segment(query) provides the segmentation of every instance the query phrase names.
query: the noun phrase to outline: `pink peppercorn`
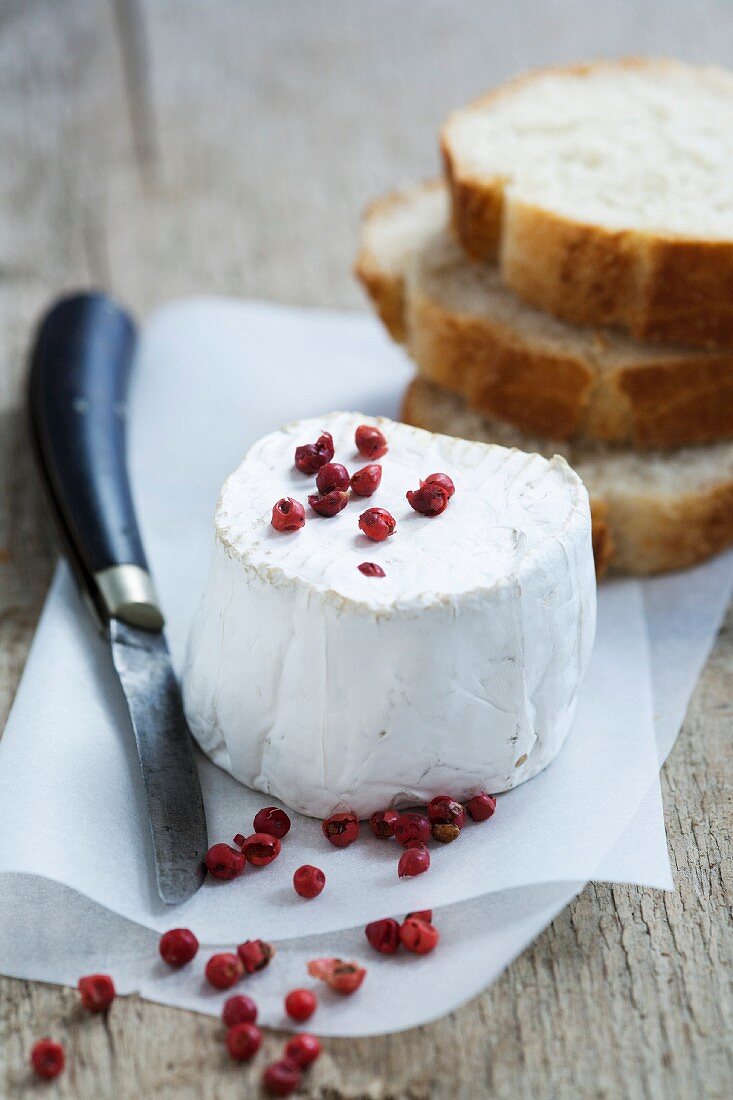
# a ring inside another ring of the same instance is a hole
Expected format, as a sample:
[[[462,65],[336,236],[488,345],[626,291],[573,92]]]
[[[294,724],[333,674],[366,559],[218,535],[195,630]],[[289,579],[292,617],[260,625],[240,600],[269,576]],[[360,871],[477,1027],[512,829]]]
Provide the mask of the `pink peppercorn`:
[[[396,528],[396,522],[393,516],[383,508],[370,508],[360,515],[358,524],[361,531],[373,541],[383,541],[393,534]]]
[[[463,805],[447,796],[437,796],[431,800],[427,808],[433,838],[442,843],[448,843],[457,838],[465,823],[465,811]]]
[[[350,486],[350,479],[348,471],[342,464],[330,462],[319,468],[316,477],[316,485],[319,493],[324,495],[334,490],[347,491]]]
[[[440,485],[447,493],[449,498],[453,496],[455,492],[455,486],[451,478],[446,473],[433,473],[420,482],[421,486],[436,484]]]
[[[399,939],[406,950],[416,954],[428,954],[433,950],[439,941],[440,937],[438,930],[431,924],[420,920],[408,918],[399,928]]]
[[[362,425],[356,428],[355,437],[355,442],[358,450],[361,454],[370,459],[376,459],[381,457],[387,453],[388,447],[387,442],[382,432],[377,428],[371,425]]]
[[[302,473],[313,474],[324,465],[332,461],[334,454],[334,448],[333,439],[330,433],[324,431],[313,444],[307,444],[297,447],[295,453],[295,465]]]
[[[280,840],[290,831],[290,819],[285,811],[276,806],[265,806],[263,810],[258,810],[252,823],[255,833],[268,833]]]
[[[255,866],[265,866],[273,862],[281,852],[281,843],[278,838],[267,833],[255,833],[246,839],[242,847],[242,854],[246,861]]]
[[[374,836],[380,839],[386,839],[394,837],[395,825],[400,816],[399,811],[391,810],[378,811],[373,814],[370,819],[370,827]]]
[[[433,910],[425,910],[423,911],[416,911],[408,913],[405,918],[405,921],[413,919],[422,921],[431,925],[433,917]]]
[[[422,843],[412,842],[415,845],[405,849],[400,858],[398,865],[398,873],[399,877],[414,877],[427,871],[430,865],[430,854],[426,846]]]
[[[271,1064],[265,1069],[262,1080],[264,1088],[269,1094],[281,1097],[288,1096],[300,1086],[301,1076],[300,1066],[288,1059],[284,1059]]]
[[[442,485],[435,483],[431,484],[423,484],[418,490],[408,491],[406,497],[411,507],[416,511],[426,516],[433,517],[441,514],[446,508],[450,498],[448,493]]]
[[[383,954],[394,954],[398,950],[400,942],[400,927],[397,921],[391,918],[387,918],[366,924],[365,932],[366,938],[373,948]]]
[[[272,510],[271,523],[274,528],[280,532],[291,533],[303,527],[305,523],[305,511],[303,505],[292,497],[286,497],[277,501]]]
[[[222,1018],[225,1025],[231,1027],[243,1023],[255,1023],[259,1011],[254,1001],[246,995],[238,994],[227,999],[223,1007]]]
[[[363,497],[369,497],[375,492],[381,483],[382,471],[381,465],[375,463],[369,464],[354,472],[351,477],[350,484],[352,491],[357,495]]]
[[[394,825],[394,835],[399,844],[406,846],[409,841],[427,842],[431,835],[431,827],[429,819],[423,814],[411,812],[407,812],[399,815]]]
[[[367,973],[366,969],[355,962],[350,962],[337,958],[322,958],[309,961],[308,970],[310,975],[324,981],[333,989],[341,994],[348,995],[354,992],[361,986]]]
[[[318,1002],[316,996],[311,990],[303,989],[297,989],[288,993],[284,1002],[286,1012],[291,1018],[301,1022],[311,1017],[317,1008]]]
[[[222,880],[230,880],[242,874],[245,868],[245,858],[242,853],[229,845],[220,843],[212,846],[208,851],[205,858],[206,865],[210,874],[215,877]]]
[[[159,944],[159,952],[163,960],[169,965],[176,968],[184,966],[191,961],[197,953],[199,946],[196,936],[189,929],[177,928],[168,931],[162,935]]]
[[[41,1077],[48,1080],[56,1078],[63,1071],[65,1064],[65,1054],[63,1046],[59,1043],[49,1038],[42,1038],[34,1044],[30,1056],[30,1062],[35,1073]]]
[[[322,870],[312,865],[304,865],[297,869],[293,876],[293,883],[295,891],[302,897],[308,899],[312,899],[318,896],[323,891],[326,881],[326,877]]]
[[[465,810],[461,803],[445,795],[433,797],[427,806],[427,813],[431,824],[455,824],[460,829],[465,825]]]
[[[242,833],[237,833],[233,838],[232,844],[240,850],[245,842],[246,838]]]
[[[358,570],[364,575],[368,577],[385,577],[386,573],[382,567],[376,563],[364,562],[357,566]]]
[[[349,493],[334,489],[324,495],[312,494],[308,496],[308,501],[310,506],[314,512],[323,517],[328,518],[335,516],[345,508],[349,500]]]
[[[367,969],[354,962],[348,963],[342,962],[335,968],[330,984],[332,988],[343,994],[350,994],[360,987],[366,977]]]
[[[262,1034],[255,1024],[250,1022],[242,1022],[234,1025],[229,1029],[226,1038],[227,1047],[231,1057],[238,1061],[250,1061],[260,1048],[262,1041]]]
[[[359,837],[360,825],[357,816],[351,812],[342,812],[333,815],[322,822],[322,831],[327,840],[337,848],[346,848]]]
[[[116,995],[114,984],[110,976],[102,974],[95,974],[80,978],[78,984],[82,1005],[91,1012],[100,1012],[106,1010],[112,1003]]]
[[[210,984],[216,988],[222,990],[230,988],[242,977],[244,970],[242,963],[237,955],[232,953],[219,953],[210,957],[205,968],[205,975]]]
[[[275,953],[275,949],[268,943],[259,939],[242,942],[237,948],[237,953],[244,970],[248,974],[260,971],[268,966]]]
[[[496,807],[496,799],[485,792],[480,792],[469,800],[466,804],[466,808],[469,814],[474,821],[481,822],[490,819],[494,814]]]
[[[302,1068],[306,1068],[318,1058],[321,1052],[321,1046],[319,1041],[315,1036],[308,1033],[301,1033],[292,1037],[285,1046],[285,1056]]]

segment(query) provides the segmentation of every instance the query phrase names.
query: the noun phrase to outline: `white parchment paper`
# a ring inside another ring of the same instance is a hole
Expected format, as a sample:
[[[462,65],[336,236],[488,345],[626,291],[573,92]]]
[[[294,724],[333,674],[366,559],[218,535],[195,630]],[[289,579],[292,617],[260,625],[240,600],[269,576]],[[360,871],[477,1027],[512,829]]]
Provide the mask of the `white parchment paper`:
[[[573,732],[558,761],[537,779],[502,798],[494,821],[466,830],[457,843],[435,852],[432,871],[418,880],[398,881],[393,847],[369,838],[341,853],[324,844],[317,823],[297,817],[278,862],[230,884],[209,884],[173,914],[157,901],[150,870],[144,800],[124,708],[103,644],[96,636],[63,567],[57,573],[0,751],[0,969],[21,976],[68,983],[89,969],[113,969],[119,988],[178,1005],[218,1012],[219,1000],[200,984],[201,963],[178,975],[163,974],[155,955],[158,930],[187,923],[206,944],[226,944],[259,934],[280,941],[278,964],[255,979],[265,1023],[281,1023],[281,993],[304,976],[305,959],[323,953],[366,955],[361,927],[368,919],[439,905],[443,943],[426,968],[425,961],[370,959],[373,972],[395,982],[387,1016],[381,1000],[379,1030],[394,1030],[427,1020],[474,994],[503,968],[591,876],[670,887],[656,768],[671,745],[730,592],[733,564],[726,557],[699,570],[653,582],[619,581],[601,587],[598,641]],[[140,355],[130,405],[130,463],[143,533],[168,620],[172,653],[180,663],[189,621],[207,571],[214,503],[221,483],[254,438],[290,419],[340,407],[395,414],[410,369],[369,318],[247,303],[196,300],[168,307],[149,322]],[[247,791],[202,758],[201,769],[212,841],[246,830],[263,797]],[[368,982],[357,997],[318,1014],[322,1033],[369,1034],[375,1019]],[[329,882],[321,898],[306,904],[291,891],[292,870],[305,861],[323,866]],[[436,965],[452,975],[435,1002]],[[54,911],[52,940],[42,914]],[[17,939],[18,922],[31,933]],[[652,643],[650,666],[646,619]]]

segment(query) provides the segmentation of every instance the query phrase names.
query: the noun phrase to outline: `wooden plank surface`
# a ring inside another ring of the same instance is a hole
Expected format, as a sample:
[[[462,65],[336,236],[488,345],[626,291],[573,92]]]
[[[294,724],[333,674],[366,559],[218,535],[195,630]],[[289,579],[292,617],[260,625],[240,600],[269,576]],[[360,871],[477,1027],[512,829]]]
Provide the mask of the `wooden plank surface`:
[[[425,0],[115,0],[3,0],[0,10],[0,726],[8,713],[50,574],[54,554],[30,468],[20,401],[25,356],[32,324],[51,294],[90,283],[109,287],[141,314],[173,296],[200,292],[262,297],[300,304],[359,306],[363,303],[350,275],[360,207],[383,190],[436,171],[436,128],[448,109],[521,68],[551,61],[634,52],[667,53],[701,61],[733,62],[733,25],[729,0],[524,0],[463,3]],[[370,1041],[329,1041],[305,1093],[322,1098],[723,1097],[731,1092],[733,1021],[731,718],[733,691],[733,617],[729,617],[693,700],[683,733],[662,777],[676,893],[592,884],[484,995],[432,1027]],[[215,1021],[126,998],[106,1019],[81,1019],[74,992],[0,978],[0,1096],[40,1096],[25,1067],[30,1044],[42,1032],[66,1036],[70,1070],[44,1094],[75,1098],[231,1098],[255,1093],[257,1073],[226,1063]],[[268,1052],[277,1050],[281,1037],[269,1035]]]

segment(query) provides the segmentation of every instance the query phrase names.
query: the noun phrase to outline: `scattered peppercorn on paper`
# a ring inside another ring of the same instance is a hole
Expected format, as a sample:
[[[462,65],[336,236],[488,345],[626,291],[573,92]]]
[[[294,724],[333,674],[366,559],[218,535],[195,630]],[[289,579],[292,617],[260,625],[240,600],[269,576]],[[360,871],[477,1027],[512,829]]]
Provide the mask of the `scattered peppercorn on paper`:
[[[157,900],[150,861],[145,804],[127,720],[105,652],[63,566],[56,575],[0,750],[0,971],[22,977],[74,984],[81,974],[110,973],[117,991],[216,1014],[231,993],[246,993],[258,1002],[258,1023],[290,1027],[282,1002],[289,990],[314,990],[320,1003],[306,1027],[317,1034],[359,1035],[398,1030],[438,1017],[480,991],[524,948],[591,877],[671,888],[657,772],[676,735],[692,690],[724,613],[733,582],[733,554],[683,574],[646,581],[617,581],[601,585],[596,647],[573,730],[557,761],[541,775],[500,798],[492,820],[466,824],[453,844],[431,846],[431,870],[417,878],[398,879],[396,841],[375,839],[366,825],[350,847],[338,850],[325,840],[319,822],[294,814],[276,859],[225,882],[210,878],[194,898],[171,911]],[[202,300],[172,304],[149,321],[139,357],[130,405],[130,464],[144,538],[167,617],[173,658],[181,666],[190,618],[203,587],[212,540],[212,515],[220,484],[255,439],[287,421],[340,408],[395,415],[410,370],[400,351],[388,343],[372,320],[357,316],[236,302]],[[211,845],[252,835],[254,815],[274,800],[245,789],[200,756]],[[365,924],[429,907],[441,938],[429,955],[379,953],[365,937]],[[206,961],[256,937],[274,943],[277,952],[269,965],[219,992],[204,980]],[[368,973],[354,995],[342,997],[308,975],[310,961],[334,956],[358,962]],[[202,947],[188,964],[172,970],[159,956],[160,934],[175,927],[192,929]],[[323,870],[327,883],[316,896],[298,896],[292,874],[305,865]]]

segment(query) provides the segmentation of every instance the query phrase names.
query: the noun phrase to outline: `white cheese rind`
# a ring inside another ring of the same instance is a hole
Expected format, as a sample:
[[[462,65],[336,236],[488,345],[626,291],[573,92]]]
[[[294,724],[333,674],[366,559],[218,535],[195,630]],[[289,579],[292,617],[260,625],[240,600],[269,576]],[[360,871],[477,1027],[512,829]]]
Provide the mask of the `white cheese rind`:
[[[557,755],[572,722],[579,688],[590,654],[595,624],[595,590],[587,493],[565,462],[436,435],[380,419],[340,413],[290,426],[258,442],[226,483],[217,508],[215,546],[207,590],[192,631],[183,690],[189,723],[204,751],[239,780],[317,818],[347,807],[364,816],[387,806],[426,800],[440,792],[462,797],[481,789],[499,793],[535,775]],[[307,509],[306,527],[294,535],[277,534],[268,523],[273,502],[285,494],[305,502],[314,482],[292,468],[294,447],[329,429],[336,443],[336,458],[353,470],[366,463],[353,450],[354,429],[362,422],[378,423],[390,442],[381,487],[371,499],[355,498],[337,518],[321,519]],[[446,512],[432,520],[412,512],[404,492],[438,469],[450,474],[458,486]],[[372,543],[358,532],[357,517],[368,506],[386,507],[397,519],[397,532],[383,544]],[[355,567],[364,560],[382,563],[386,578],[365,578]]]

